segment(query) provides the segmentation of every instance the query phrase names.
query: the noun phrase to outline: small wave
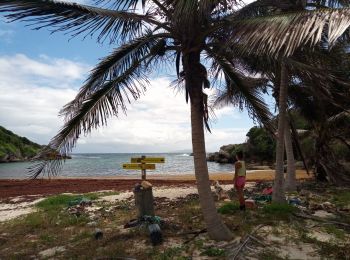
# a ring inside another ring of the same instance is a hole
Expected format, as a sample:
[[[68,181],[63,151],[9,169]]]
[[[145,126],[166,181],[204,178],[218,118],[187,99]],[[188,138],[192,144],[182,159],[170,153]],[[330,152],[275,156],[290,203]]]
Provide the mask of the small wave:
[[[175,155],[178,156],[191,156],[188,154],[178,154],[180,155]]]
[[[101,159],[101,157],[95,156],[72,156],[72,158],[79,158],[86,159],[84,158],[93,159]]]

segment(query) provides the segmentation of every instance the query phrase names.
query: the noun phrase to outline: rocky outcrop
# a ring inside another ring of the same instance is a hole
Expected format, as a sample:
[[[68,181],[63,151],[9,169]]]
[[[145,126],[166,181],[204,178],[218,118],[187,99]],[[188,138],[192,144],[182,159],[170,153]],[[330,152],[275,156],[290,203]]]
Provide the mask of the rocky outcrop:
[[[233,163],[235,159],[234,156],[233,152],[235,151],[236,145],[232,144],[231,144],[220,147],[219,152],[212,153],[208,154],[207,159],[207,161],[215,162],[220,163]]]

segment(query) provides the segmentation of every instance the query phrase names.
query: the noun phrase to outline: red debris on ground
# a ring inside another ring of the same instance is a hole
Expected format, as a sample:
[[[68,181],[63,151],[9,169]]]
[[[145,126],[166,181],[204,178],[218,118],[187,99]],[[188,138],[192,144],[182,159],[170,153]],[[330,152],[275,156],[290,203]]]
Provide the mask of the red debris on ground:
[[[83,193],[104,190],[112,190],[119,191],[132,190],[135,184],[141,181],[137,179],[54,179],[50,180],[46,179],[38,179],[34,180],[0,180],[0,199],[18,196],[33,195],[46,195],[57,194],[66,192],[73,193]],[[153,186],[182,186],[195,185],[195,181],[191,180],[170,180],[152,179],[150,181]],[[221,183],[225,183],[228,184],[233,182],[231,181],[221,181]]]

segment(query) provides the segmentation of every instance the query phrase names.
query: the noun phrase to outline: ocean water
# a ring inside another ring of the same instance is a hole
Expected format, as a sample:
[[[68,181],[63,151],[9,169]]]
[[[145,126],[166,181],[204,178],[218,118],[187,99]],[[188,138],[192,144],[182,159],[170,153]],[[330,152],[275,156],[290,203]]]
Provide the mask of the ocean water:
[[[127,153],[123,154],[119,153],[113,154],[99,154],[73,154],[72,159],[66,160],[66,161],[59,176],[66,177],[110,177],[124,175],[140,176],[140,170],[125,170],[121,167],[123,163],[130,163],[130,157],[139,157],[142,155]],[[176,175],[183,174],[193,174],[194,170],[193,157],[188,154],[160,153],[156,154],[154,153],[150,154],[142,154],[151,157],[165,157],[165,164],[156,164],[156,170],[147,170],[147,175],[158,174]],[[28,177],[26,169],[32,164],[28,162],[19,162],[15,163],[4,163],[0,164],[0,179],[7,179],[24,178]],[[220,164],[212,162],[208,162],[208,168],[210,173],[223,172],[233,172],[233,166],[229,164]]]

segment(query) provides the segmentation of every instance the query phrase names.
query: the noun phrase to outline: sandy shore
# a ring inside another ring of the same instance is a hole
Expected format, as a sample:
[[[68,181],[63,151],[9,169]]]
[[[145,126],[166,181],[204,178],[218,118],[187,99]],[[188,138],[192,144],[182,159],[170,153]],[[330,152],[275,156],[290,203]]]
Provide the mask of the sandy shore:
[[[127,191],[132,189],[136,183],[140,182],[140,177],[138,176],[133,177],[129,176],[115,176],[117,177],[102,178],[98,177],[94,178],[57,178],[51,179],[23,180],[0,180],[0,199],[5,199],[17,196],[40,195],[45,195],[56,194],[66,192],[81,193],[105,190]],[[146,178],[156,187],[167,186],[191,186],[195,185],[195,179],[194,175],[186,174],[184,175],[150,175]],[[255,171],[247,173],[247,182],[264,181],[270,181],[274,179],[274,171],[271,170]],[[211,180],[219,180],[223,184],[232,184],[233,174],[225,173],[214,173],[209,175]],[[312,176],[308,176],[305,171],[297,171],[297,179],[305,179],[312,178]]]

